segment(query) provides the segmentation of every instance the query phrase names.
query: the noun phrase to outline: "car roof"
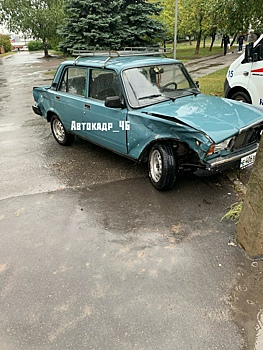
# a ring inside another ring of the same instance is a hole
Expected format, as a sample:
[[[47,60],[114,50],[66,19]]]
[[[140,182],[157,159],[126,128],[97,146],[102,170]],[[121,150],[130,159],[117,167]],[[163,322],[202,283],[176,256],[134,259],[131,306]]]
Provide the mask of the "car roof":
[[[123,56],[107,56],[103,55],[101,56],[78,56],[75,60],[67,61],[63,62],[62,65],[70,65],[91,67],[100,68],[105,68],[112,69],[118,72],[122,71],[124,69],[141,66],[154,65],[158,65],[175,63],[179,63],[180,61],[169,58],[152,55],[151,56],[147,55],[140,55],[136,56],[132,55],[128,56],[129,55]]]

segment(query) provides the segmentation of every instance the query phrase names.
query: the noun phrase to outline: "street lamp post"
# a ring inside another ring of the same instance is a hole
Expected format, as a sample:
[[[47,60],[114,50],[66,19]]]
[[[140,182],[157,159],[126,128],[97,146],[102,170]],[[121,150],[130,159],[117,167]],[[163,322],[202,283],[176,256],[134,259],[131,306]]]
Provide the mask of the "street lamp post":
[[[174,29],[174,59],[176,59],[176,54],[177,38],[177,27],[178,11],[178,0],[175,0],[175,14]]]

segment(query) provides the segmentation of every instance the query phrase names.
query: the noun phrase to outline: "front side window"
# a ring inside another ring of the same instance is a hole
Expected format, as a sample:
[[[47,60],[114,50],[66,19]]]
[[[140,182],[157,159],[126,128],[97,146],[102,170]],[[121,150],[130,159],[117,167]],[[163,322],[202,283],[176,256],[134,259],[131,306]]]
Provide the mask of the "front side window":
[[[172,98],[176,98],[190,94],[192,89],[197,89],[195,84],[187,73],[183,65],[177,64],[168,64],[166,65],[138,67],[124,70],[122,74],[123,81],[129,102],[132,107],[138,107],[145,106],[163,101]]]
[[[85,97],[86,95],[87,68],[75,67],[70,67],[65,69],[63,76],[58,89],[59,91],[66,92],[70,94],[77,95]]]
[[[254,50],[255,53],[257,53],[257,61],[262,61],[263,59],[263,39],[261,39],[259,43],[257,45]]]
[[[95,99],[103,101],[105,101],[106,97],[114,96],[118,96],[121,97],[121,93],[120,89],[117,75],[114,71],[103,69],[93,69],[90,71],[89,92],[89,97]]]

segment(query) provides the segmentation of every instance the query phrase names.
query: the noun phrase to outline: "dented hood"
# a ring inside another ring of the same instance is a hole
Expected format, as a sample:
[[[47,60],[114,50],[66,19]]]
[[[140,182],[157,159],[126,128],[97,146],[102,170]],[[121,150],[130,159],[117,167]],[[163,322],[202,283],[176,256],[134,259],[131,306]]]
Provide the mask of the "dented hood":
[[[176,121],[174,122],[185,124],[193,128],[201,131],[205,133],[216,143],[220,142],[232,136],[237,133],[239,129],[263,120],[263,110],[258,109],[247,104],[223,98],[202,94],[195,96],[194,95],[178,98],[174,101],[168,101],[143,108],[141,111],[153,116]]]

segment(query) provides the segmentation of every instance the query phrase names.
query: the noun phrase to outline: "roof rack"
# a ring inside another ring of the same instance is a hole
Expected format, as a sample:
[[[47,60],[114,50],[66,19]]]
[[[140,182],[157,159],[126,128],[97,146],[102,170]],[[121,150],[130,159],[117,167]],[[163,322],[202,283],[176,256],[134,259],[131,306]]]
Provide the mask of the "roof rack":
[[[77,50],[73,50],[72,55],[73,56],[87,57],[92,56],[99,56],[118,57],[126,56],[147,55],[163,55],[167,53],[172,53],[171,49],[162,48],[156,47],[126,47],[122,50],[89,50],[83,49]]]
[[[106,64],[111,58],[118,57],[141,56],[145,56],[145,55],[149,56],[162,55],[166,56],[167,53],[172,53],[171,49],[162,48],[156,47],[126,47],[122,50],[88,50],[82,49],[78,50],[74,50],[73,49],[72,56],[77,56],[75,60],[75,65],[79,59],[83,57],[100,57],[104,56],[108,58],[104,61],[104,68]]]

